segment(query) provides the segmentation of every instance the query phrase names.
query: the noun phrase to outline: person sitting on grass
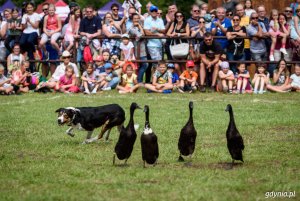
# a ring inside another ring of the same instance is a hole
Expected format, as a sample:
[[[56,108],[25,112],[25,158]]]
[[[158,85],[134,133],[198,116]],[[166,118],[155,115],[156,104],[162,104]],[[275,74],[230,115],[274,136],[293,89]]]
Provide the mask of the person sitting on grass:
[[[98,78],[99,78],[99,74],[95,70],[93,64],[94,63],[88,63],[87,68],[86,66],[86,71],[82,74],[81,78],[82,82],[82,87],[84,91],[85,94],[91,94],[89,93],[96,94],[99,87]]]
[[[168,63],[167,66],[167,70],[172,74],[172,78],[173,90],[177,89],[179,86],[179,76],[175,71],[175,65],[172,63]]]
[[[198,75],[194,70],[195,65],[193,61],[192,60],[188,60],[186,63],[186,66],[187,70],[186,70],[181,74],[179,78],[180,78],[180,82],[178,90],[181,93],[185,93],[183,92],[187,91],[190,93],[194,92],[197,90],[196,83],[198,76]]]
[[[120,81],[120,80],[117,73],[113,71],[112,65],[109,61],[109,63],[105,63],[104,67],[105,69],[105,73],[102,73],[98,76],[100,76],[99,81],[100,85],[99,86],[103,91],[107,91],[116,88],[116,87]]]
[[[105,71],[103,57],[102,55],[97,55],[95,59],[94,60],[95,63],[94,64],[95,71],[99,74],[101,73],[105,73]]]
[[[269,85],[269,74],[266,70],[266,64],[262,63],[258,63],[257,66],[257,70],[252,81],[252,84],[254,84],[254,94],[262,94],[266,92],[266,87],[268,83]],[[259,92],[258,90],[259,88]]]
[[[65,70],[65,74],[62,76],[60,78],[55,88],[56,90],[65,93],[76,93],[80,91],[78,87],[76,85],[76,77],[74,72],[74,68],[70,65],[68,66],[67,66]]]
[[[249,79],[250,79],[250,75],[248,71],[247,72],[245,63],[240,63],[237,68],[238,68],[238,72],[236,73],[237,87],[236,94],[239,94],[252,93],[252,88]]]
[[[156,70],[153,75],[152,84],[145,84],[145,88],[148,89],[148,92],[167,93],[171,93],[173,88],[172,80],[172,76],[170,72],[168,70],[167,72],[167,67],[165,61],[160,61]]]
[[[219,78],[221,82],[223,92],[225,93],[229,92],[231,95],[233,91],[234,73],[230,70],[229,69],[229,63],[226,61],[224,61],[220,63],[221,70],[219,72]]]
[[[14,88],[13,87],[10,83],[11,79],[10,78],[6,78],[4,74],[4,67],[1,63],[0,66],[0,94],[3,95],[11,95],[9,94],[13,93]]]
[[[289,84],[285,85],[277,86],[272,86],[268,85],[268,89],[271,89],[272,91],[281,92],[287,92],[291,90],[293,91],[300,92],[300,65],[298,62],[295,67],[295,73],[291,75],[289,80]],[[270,88],[271,87],[273,88]]]
[[[290,88],[286,86],[290,84],[290,73],[285,60],[283,59],[281,59],[278,64],[276,68],[273,72],[273,86],[271,83],[267,84],[267,89],[271,91],[277,92],[277,91],[281,92],[283,88],[284,89]],[[285,89],[284,91],[286,91]]]
[[[118,89],[120,94],[132,93],[137,91],[140,85],[138,84],[137,80],[137,76],[134,72],[134,64],[132,63],[127,65],[125,71],[127,72],[122,75],[122,79],[121,84],[117,86],[117,90]]]
[[[29,61],[23,61],[22,60],[20,69],[13,72],[11,80],[11,84],[12,84],[14,88],[18,88],[17,93],[21,92],[26,93],[30,90],[35,89],[36,85],[31,83],[32,77],[31,79],[32,75],[29,71],[30,69],[30,65]]]

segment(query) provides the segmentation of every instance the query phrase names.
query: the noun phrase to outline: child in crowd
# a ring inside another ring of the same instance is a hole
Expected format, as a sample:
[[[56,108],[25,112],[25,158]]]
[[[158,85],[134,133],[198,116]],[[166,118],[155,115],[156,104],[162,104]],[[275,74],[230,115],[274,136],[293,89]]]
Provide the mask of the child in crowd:
[[[172,63],[168,63],[167,66],[167,70],[171,73],[172,77],[173,90],[178,89],[179,85],[179,76],[175,71],[175,65]]]
[[[294,90],[298,92],[300,92],[300,65],[298,62],[295,67],[295,73],[291,75],[290,80],[291,78],[291,83],[290,85],[293,91]]]
[[[118,89],[120,94],[131,93],[138,91],[139,85],[137,81],[137,76],[134,72],[134,68],[133,64],[129,64],[127,65],[126,66],[126,73],[122,75],[122,79],[121,84],[117,86],[117,90]]]
[[[246,65],[244,63],[240,63],[238,66],[238,71],[236,75],[236,79],[237,87],[236,94],[241,94],[250,93],[252,92],[251,85],[249,79],[250,81],[250,75],[248,71],[246,69]]]
[[[108,63],[112,63],[110,61],[110,54],[109,50],[103,50],[102,52],[103,62],[104,64]]]
[[[98,72],[94,70],[94,68],[93,63],[89,63],[87,66],[86,70],[82,75],[81,77],[82,81],[82,88],[84,89],[84,93],[87,94],[91,94],[89,93],[96,94],[99,86],[98,80],[99,76]]]
[[[266,92],[266,87],[269,82],[269,74],[266,70],[266,64],[262,63],[260,63],[256,65],[257,68],[256,72],[252,81],[252,84],[254,84],[254,94],[262,94]]]
[[[22,32],[21,18],[19,16],[19,11],[17,8],[13,8],[15,9],[12,9],[12,18],[8,19],[7,20],[7,29],[8,29],[5,41],[5,46],[9,52],[13,52],[12,51],[11,45],[19,42]]]
[[[229,69],[229,63],[226,61],[222,61],[219,66],[221,67],[221,69],[218,74],[219,78],[221,81],[222,89],[224,93],[230,92],[228,93],[232,94],[233,93],[233,89],[234,75],[232,71],[230,70]]]
[[[69,66],[66,66],[65,73],[64,75],[60,77],[59,81],[58,81],[56,86],[56,90],[65,93],[76,93],[80,91],[78,87],[76,85],[76,78],[73,67],[71,65],[67,65]]]
[[[9,74],[11,75],[13,72],[14,71],[20,68],[21,62],[25,60],[24,56],[21,54],[20,45],[17,43],[15,43],[13,47],[12,52],[7,58],[8,75]]]
[[[62,24],[59,16],[55,13],[56,9],[54,4],[50,4],[49,7],[49,14],[44,17],[43,30],[44,33],[42,34],[40,42],[40,48],[42,48],[46,53],[46,59],[49,59],[49,53],[45,51],[47,50],[46,49],[45,45],[49,39],[50,41],[52,46],[61,54],[60,49],[60,47],[57,41],[61,35]]]
[[[100,85],[99,86],[103,91],[107,91],[112,89],[116,87],[118,84],[120,80],[116,72],[113,71],[112,64],[110,63],[105,63],[104,67],[105,69],[105,73],[101,73],[100,75],[100,79],[99,81]]]
[[[11,79],[10,78],[6,78],[4,75],[4,66],[0,64],[0,94],[2,95],[6,94],[4,95],[8,95],[12,93],[13,93],[14,88],[13,87],[10,83]]]
[[[98,55],[94,60],[95,62],[94,66],[95,72],[97,72],[99,74],[106,72],[105,71],[103,57],[102,55]]]
[[[274,9],[273,8],[271,12],[270,23],[270,27],[269,32],[271,36],[272,42],[272,44],[270,50],[270,55],[269,57],[270,61],[274,61],[275,60],[274,55],[275,46],[277,41],[277,37],[280,36],[282,41],[282,45],[280,49],[280,52],[284,53],[282,54],[287,54],[286,47],[287,34],[284,33],[280,31],[280,26],[281,26],[278,21],[279,16],[278,14],[278,10]]]
[[[183,92],[187,91],[190,93],[194,92],[197,90],[196,83],[198,76],[198,75],[194,70],[195,65],[193,61],[192,60],[188,60],[186,63],[186,66],[187,70],[186,70],[181,74],[179,78],[180,78],[180,82],[178,90],[181,93],[185,93]]]
[[[129,36],[128,34],[123,34],[122,37],[122,41],[120,45],[121,52],[121,56],[122,60],[128,61],[135,60],[134,50],[134,46],[132,42],[130,41]]]
[[[172,75],[167,69],[166,63],[164,61],[160,61],[158,64],[158,66],[153,75],[152,84],[145,84],[145,88],[148,89],[148,92],[167,93],[171,93],[173,88],[172,79]]]
[[[15,92],[24,92],[24,93],[28,92],[28,91],[36,88],[36,79],[34,76],[34,84],[32,81],[32,75],[29,71],[30,64],[29,61],[23,61],[22,60],[20,69],[16,70],[12,75],[11,84],[16,88],[18,88],[19,89]]]

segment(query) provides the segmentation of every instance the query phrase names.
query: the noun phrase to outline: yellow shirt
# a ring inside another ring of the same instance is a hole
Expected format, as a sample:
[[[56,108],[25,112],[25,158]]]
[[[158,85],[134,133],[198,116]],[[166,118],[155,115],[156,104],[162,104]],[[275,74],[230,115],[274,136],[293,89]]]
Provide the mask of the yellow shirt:
[[[240,26],[244,26],[246,27],[250,24],[250,20],[249,16],[245,16],[243,17],[242,17],[240,22]],[[245,39],[244,44],[244,48],[245,48],[249,49],[250,47],[250,41],[249,39]]]

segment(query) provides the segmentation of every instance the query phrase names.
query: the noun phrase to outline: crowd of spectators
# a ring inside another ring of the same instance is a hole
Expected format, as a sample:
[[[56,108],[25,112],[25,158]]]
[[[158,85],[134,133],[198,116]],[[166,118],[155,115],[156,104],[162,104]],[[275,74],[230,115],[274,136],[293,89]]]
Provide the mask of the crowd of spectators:
[[[121,93],[133,93],[143,86],[149,92],[170,93],[176,89],[183,93],[187,91],[191,93],[197,90],[204,92],[208,89],[213,92],[217,90],[227,93],[252,93],[261,94],[267,90],[279,92],[284,92],[292,90],[300,91],[299,76],[299,63],[292,67],[287,62],[300,60],[300,0],[294,2],[281,10],[274,9],[267,11],[263,4],[253,9],[251,0],[247,0],[242,3],[237,0],[223,0],[223,6],[210,10],[208,4],[204,3],[200,5],[196,4],[191,5],[190,15],[186,16],[175,4],[169,5],[166,14],[151,2],[143,5],[137,0],[125,0],[122,6],[124,10],[123,17],[119,16],[119,4],[112,4],[111,11],[106,13],[102,19],[91,5],[82,8],[75,2],[69,3],[70,13],[64,21],[55,13],[56,8],[53,4],[43,3],[43,14],[36,14],[35,9],[36,5],[31,2],[25,3],[21,12],[17,9],[6,9],[0,17],[0,93],[7,94],[25,92],[32,90],[39,92],[58,91],[66,93],[76,93],[81,91],[88,94],[109,90],[116,88]],[[175,58],[170,49],[171,44],[189,43],[189,53],[183,58]],[[256,65],[256,73],[251,77],[248,70],[249,66],[243,61],[253,61]],[[187,62],[169,63],[163,62],[166,58],[170,60],[187,60]],[[277,61],[278,65],[266,65],[263,61]],[[142,61],[153,60],[160,62],[134,62],[138,60]],[[143,14],[141,9],[144,5],[147,12]],[[269,12],[271,17],[266,17]],[[230,61],[240,61],[235,63]]]

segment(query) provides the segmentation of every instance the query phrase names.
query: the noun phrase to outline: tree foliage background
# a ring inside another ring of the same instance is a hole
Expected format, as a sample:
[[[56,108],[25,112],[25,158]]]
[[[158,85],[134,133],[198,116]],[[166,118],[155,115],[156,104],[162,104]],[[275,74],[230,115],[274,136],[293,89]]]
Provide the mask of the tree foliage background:
[[[152,3],[160,8],[161,10],[162,8],[164,15],[167,11],[168,6],[172,3],[176,3],[178,9],[185,13],[186,16],[190,16],[189,12],[193,3],[197,2],[197,3],[201,2],[201,0],[162,0],[158,1],[156,0],[152,0]],[[91,5],[98,9],[100,8],[110,0],[77,0],[74,2],[77,2],[82,8],[86,6],[87,5]],[[148,0],[139,0],[140,2],[143,6],[143,14],[145,11],[145,5],[150,1]],[[19,7],[21,7],[24,0],[13,0],[14,3]],[[45,1],[46,0],[27,0],[30,1],[34,1],[36,5],[37,5]],[[6,0],[0,0],[0,5],[4,4]],[[73,0],[63,0],[68,4]],[[121,3],[125,2],[123,1],[125,0],[117,0]],[[202,0],[205,2],[207,2],[207,0]]]

